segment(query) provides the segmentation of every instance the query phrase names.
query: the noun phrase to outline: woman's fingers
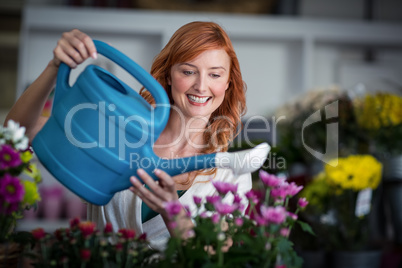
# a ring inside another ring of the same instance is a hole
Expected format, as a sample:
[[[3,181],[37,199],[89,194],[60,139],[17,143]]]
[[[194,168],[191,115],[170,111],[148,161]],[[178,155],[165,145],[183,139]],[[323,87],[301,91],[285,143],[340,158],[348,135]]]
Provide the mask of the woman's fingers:
[[[163,205],[163,201],[159,198],[142,184],[136,177],[132,176],[130,180],[133,185],[130,189],[135,194],[142,199],[142,201],[146,203],[150,208],[158,212],[159,212],[159,207],[160,209]]]
[[[57,46],[54,50],[54,63],[58,66],[62,61],[72,68],[75,68],[79,64],[86,60],[89,56],[90,57],[96,58],[96,49],[92,39],[88,35],[76,29],[69,32],[63,33],[62,38],[58,42]]]
[[[154,172],[156,176],[160,179],[160,185],[164,188],[171,191],[175,191],[175,183],[171,176],[165,172],[159,169],[155,169]]]

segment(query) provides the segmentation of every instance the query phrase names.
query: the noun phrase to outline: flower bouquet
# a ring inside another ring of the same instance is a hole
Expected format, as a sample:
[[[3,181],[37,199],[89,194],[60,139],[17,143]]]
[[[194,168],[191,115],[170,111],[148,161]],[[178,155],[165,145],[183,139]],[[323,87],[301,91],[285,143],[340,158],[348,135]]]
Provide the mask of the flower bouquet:
[[[30,163],[32,157],[32,153],[28,147],[28,139],[25,135],[25,128],[11,120],[9,120],[7,127],[0,127],[0,242],[9,241],[11,233],[16,224],[16,220],[22,218],[24,210],[29,209],[34,206],[41,199],[38,191],[37,184],[42,180],[39,172],[35,165]]]
[[[259,174],[263,185],[260,189],[252,190],[245,194],[249,201],[249,205],[244,216],[241,212],[245,209],[241,199],[237,194],[237,185],[220,182],[212,182],[220,195],[207,196],[205,202],[195,195],[194,202],[198,208],[197,215],[186,215],[193,218],[194,228],[188,231],[188,239],[183,239],[181,235],[172,236],[168,242],[167,248],[159,264],[157,264],[161,267],[216,267],[301,267],[302,262],[293,249],[293,245],[288,238],[293,226],[298,223],[307,231],[312,232],[309,226],[298,220],[297,213],[307,205],[307,200],[303,198],[298,200],[297,204],[292,209],[289,200],[300,191],[302,187],[261,170]],[[166,208],[171,218],[175,219],[181,208],[181,204],[178,202],[166,203]],[[179,235],[182,230],[175,229]]]
[[[385,157],[399,155],[402,153],[402,97],[398,95],[382,92],[378,92],[373,94],[366,94],[359,98],[354,99],[354,104],[357,120],[360,127],[369,134],[371,141],[373,152],[377,155],[383,154]]]
[[[125,229],[120,229],[117,233],[113,233],[112,226],[109,222],[103,230],[96,229],[95,223],[88,221],[80,221],[77,217],[70,221],[70,228],[62,228],[58,229],[52,234],[47,233],[41,228],[36,229],[31,232],[35,242],[35,247],[27,250],[26,255],[33,261],[32,265],[35,267],[128,267],[150,266],[152,262],[151,256],[157,252],[149,248],[145,234],[136,237],[135,230]]]
[[[324,171],[317,175],[304,189],[299,195],[309,199],[310,203],[309,207],[302,213],[304,218],[310,219],[309,223],[317,227],[316,232],[323,237],[324,244],[320,244],[330,250],[347,250],[351,251],[360,250],[367,248],[369,244],[369,227],[368,218],[371,207],[373,192],[378,186],[381,180],[382,164],[370,155],[351,155],[345,158],[333,159],[339,164],[329,163],[325,166]]]

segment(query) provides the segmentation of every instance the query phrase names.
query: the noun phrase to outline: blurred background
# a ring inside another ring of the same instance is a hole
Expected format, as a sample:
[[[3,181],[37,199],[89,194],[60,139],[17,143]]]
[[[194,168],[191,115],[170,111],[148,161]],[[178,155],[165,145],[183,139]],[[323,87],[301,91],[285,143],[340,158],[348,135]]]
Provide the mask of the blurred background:
[[[52,57],[53,48],[63,32],[77,28],[87,33],[92,37],[109,43],[133,59],[148,71],[154,57],[167,42],[172,34],[183,24],[196,20],[212,20],[223,26],[231,38],[239,59],[244,79],[248,86],[247,97],[248,111],[244,118],[245,129],[234,147],[242,147],[245,137],[250,140],[268,140],[274,147],[278,143],[272,120],[280,108],[304,95],[317,91],[330,93],[316,101],[325,104],[334,99],[332,92],[340,90],[348,92],[348,97],[370,92],[382,91],[400,96],[402,91],[402,1],[397,0],[213,0],[10,0],[0,0],[0,115],[1,123],[17,98],[40,73]],[[42,202],[38,210],[27,215],[20,228],[32,229],[37,225],[51,230],[68,224],[68,219],[76,216],[85,218],[85,207],[80,200],[57,183],[55,179],[42,168],[44,181],[41,187]],[[101,57],[95,62],[115,74],[135,89],[139,89],[140,85],[119,67]],[[293,161],[287,155],[288,171],[291,167],[294,174],[305,175],[307,169],[310,175],[323,168],[315,166],[317,162],[300,164],[300,159]],[[375,224],[377,238],[393,241],[395,230],[377,220]],[[70,82],[74,81],[83,68],[94,61],[90,60],[71,73]],[[316,102],[315,96],[301,104],[312,107]],[[392,188],[401,187],[402,178],[392,181]],[[399,237],[395,244],[402,245],[402,232]],[[51,99],[44,112],[50,113]],[[271,162],[269,170],[278,163]],[[397,206],[402,212],[402,202]],[[358,150],[345,150],[350,153]],[[350,135],[355,137],[355,131]]]

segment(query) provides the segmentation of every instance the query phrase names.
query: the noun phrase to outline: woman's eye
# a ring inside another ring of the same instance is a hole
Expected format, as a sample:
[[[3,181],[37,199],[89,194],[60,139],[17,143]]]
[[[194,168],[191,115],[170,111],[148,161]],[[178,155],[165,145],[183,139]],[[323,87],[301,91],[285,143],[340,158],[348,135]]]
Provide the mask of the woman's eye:
[[[221,76],[218,74],[212,74],[210,75],[214,78],[219,78]]]
[[[194,71],[190,71],[186,70],[188,71],[184,71],[182,72],[186,75],[191,75],[195,73]]]

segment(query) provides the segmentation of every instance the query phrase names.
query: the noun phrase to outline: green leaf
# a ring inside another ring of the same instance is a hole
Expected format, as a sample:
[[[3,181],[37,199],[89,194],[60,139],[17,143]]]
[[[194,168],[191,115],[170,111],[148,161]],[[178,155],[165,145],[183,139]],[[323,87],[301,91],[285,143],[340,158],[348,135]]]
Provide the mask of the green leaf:
[[[301,227],[303,231],[307,232],[315,236],[316,235],[309,224],[306,223],[301,221],[298,221],[298,223]]]

